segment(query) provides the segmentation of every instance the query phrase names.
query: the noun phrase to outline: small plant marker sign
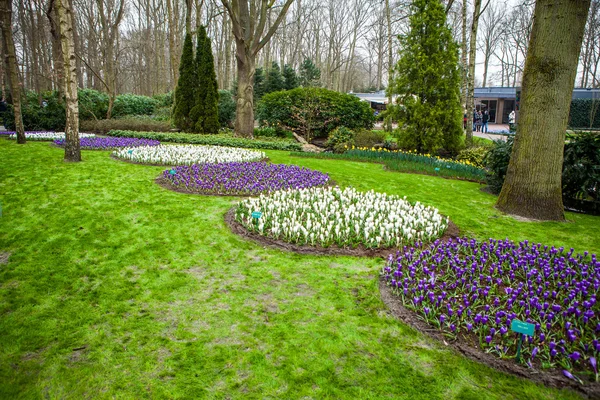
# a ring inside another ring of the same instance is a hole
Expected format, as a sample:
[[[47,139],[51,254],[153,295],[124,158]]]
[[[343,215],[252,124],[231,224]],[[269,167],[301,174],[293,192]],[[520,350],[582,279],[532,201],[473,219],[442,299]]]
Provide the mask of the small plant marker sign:
[[[519,339],[518,345],[517,349],[516,360],[519,364],[522,361],[520,356],[522,343],[524,335],[533,336],[535,331],[535,325],[525,322],[514,319],[511,324],[511,330],[519,334],[520,334]]]
[[[177,173],[178,172],[174,169],[171,169],[169,172],[170,175],[176,175]]]
[[[259,220],[262,216],[262,212],[257,211],[253,211],[251,215],[255,223],[257,230],[258,228],[258,222]]]

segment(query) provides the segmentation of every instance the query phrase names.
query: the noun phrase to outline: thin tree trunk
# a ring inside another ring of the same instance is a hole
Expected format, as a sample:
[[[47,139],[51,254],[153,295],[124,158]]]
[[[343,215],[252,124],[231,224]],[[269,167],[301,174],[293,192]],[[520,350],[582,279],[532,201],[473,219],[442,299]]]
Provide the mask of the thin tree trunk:
[[[255,59],[240,51],[241,46],[237,42],[237,53],[236,51],[238,73],[237,102],[236,109],[235,132],[240,135],[246,137],[252,137],[254,126],[254,90],[253,86],[255,71]]]
[[[52,0],[46,14],[50,24],[50,30],[52,38],[52,47],[53,63],[55,72],[54,81],[54,85],[58,93],[58,101],[62,103],[64,96],[64,65],[58,21],[57,8],[52,6],[53,2]]]
[[[64,80],[66,103],[65,151],[65,155],[64,160],[68,162],[77,162],[81,161],[80,143],[79,136],[79,116],[77,84],[77,67],[73,34],[72,18],[70,5],[68,0],[55,0],[59,19],[59,27],[61,39],[61,46],[63,50],[64,70],[65,71]]]
[[[561,179],[565,136],[570,108],[572,90],[575,81],[585,24],[591,0],[537,0],[535,7],[533,27],[529,44],[522,86],[521,107],[515,140],[505,181],[497,203],[497,208],[506,213],[541,220],[564,220]]]
[[[387,92],[388,96],[388,107],[391,107],[393,103],[393,97],[391,87],[393,79],[393,48],[392,37],[393,39],[392,30],[391,17],[390,0],[385,0],[386,16],[387,27],[388,49],[388,88]],[[385,129],[388,133],[392,131],[392,121],[390,117],[386,118]]]
[[[463,0],[461,8],[462,42],[461,43],[461,75],[462,79],[461,102],[463,106],[463,112],[467,114],[467,125],[465,131],[469,133],[469,126],[472,127],[472,113],[469,115],[467,103],[468,91],[468,77],[467,70],[468,66],[467,55],[467,1]]]
[[[5,53],[5,64],[8,72],[9,82],[14,112],[15,123],[15,127],[17,135],[17,144],[26,144],[21,107],[21,89],[19,80],[15,46],[12,34],[12,0],[0,0],[0,20],[3,42],[3,46]]]
[[[473,119],[474,99],[474,94],[476,51],[476,44],[478,24],[481,7],[481,0],[474,0],[474,8],[471,28],[470,45],[469,49],[468,80],[467,97],[466,102],[467,122],[465,143],[467,147],[472,146],[473,142],[472,123]]]

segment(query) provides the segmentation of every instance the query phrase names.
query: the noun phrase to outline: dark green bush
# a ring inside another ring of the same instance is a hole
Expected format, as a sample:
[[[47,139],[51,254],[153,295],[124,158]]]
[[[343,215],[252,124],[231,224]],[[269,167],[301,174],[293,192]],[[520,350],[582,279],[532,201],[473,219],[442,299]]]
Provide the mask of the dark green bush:
[[[563,195],[569,198],[573,198],[585,200],[592,200],[596,201],[600,200],[600,133],[581,133],[574,136],[569,136],[565,147],[562,179],[563,191]]]
[[[514,140],[514,136],[509,136],[506,141],[500,140],[494,141],[494,144],[484,158],[484,163],[489,172],[486,175],[486,182],[492,192],[497,194],[500,193],[507,171]]]
[[[116,119],[88,120],[80,120],[80,130],[86,132],[106,133],[112,130],[141,131],[145,131],[166,132],[171,131],[172,127],[169,121],[160,121],[147,116],[130,116]]]
[[[56,131],[60,131],[64,130],[66,122],[65,108],[64,103],[58,101],[58,97],[57,92],[53,91],[44,92],[39,95],[31,90],[24,93],[24,98],[22,102],[22,115],[25,130],[32,131],[45,130]],[[9,105],[6,111],[2,113],[3,124],[9,130],[15,130],[13,105]]]
[[[112,130],[107,133],[108,136],[141,138],[158,140],[164,142],[210,145],[233,147],[280,150],[291,151],[301,151],[302,147],[299,143],[288,140],[275,139],[269,140],[260,140],[236,137],[226,134],[211,134],[207,135],[199,134],[177,133],[145,132],[139,132],[119,130]]]
[[[327,148],[332,149],[335,153],[343,152],[346,147],[351,147],[354,143],[355,133],[351,130],[343,126],[342,126],[335,129],[329,133],[328,139],[326,143]]]
[[[221,127],[232,127],[235,119],[236,113],[236,104],[234,100],[231,92],[226,90],[219,90],[219,95],[218,112],[219,122]]]
[[[173,105],[173,92],[171,91],[166,93],[162,94],[153,95],[152,98],[156,100],[158,102],[157,107],[161,108],[166,107],[172,107]]]
[[[262,126],[280,127],[294,132],[302,136],[309,141],[315,138],[324,138],[337,127],[344,126],[351,130],[358,129],[372,129],[374,117],[368,103],[362,101],[355,96],[319,88],[297,88],[292,90],[270,93],[264,96],[257,106],[257,118]]]
[[[571,104],[568,127],[575,128],[587,129],[591,128],[600,129],[600,99],[576,99],[571,101]],[[593,116],[593,124],[591,122]]]
[[[254,129],[254,136],[257,137],[276,137],[278,136],[277,131],[275,128],[271,127],[260,127]]]
[[[598,200],[600,188],[600,133],[582,133],[577,135],[570,136],[565,144],[562,179],[563,194],[564,198],[572,198],[586,200]],[[486,180],[491,190],[496,193],[500,192],[507,171],[513,144],[513,137],[509,137],[506,142],[497,141],[485,157],[485,164],[489,171]]]
[[[109,99],[107,94],[93,89],[79,89],[78,93],[79,105],[79,112],[80,120],[99,119],[105,118],[108,110]]]
[[[377,146],[384,147],[385,141],[387,135],[385,131],[380,131],[366,130],[365,129],[356,131],[354,141],[356,147],[361,148],[371,148]]]
[[[131,94],[123,94],[117,96],[113,107],[112,117],[118,117],[130,115],[151,115],[154,113],[155,109],[159,103],[159,101],[150,97]]]

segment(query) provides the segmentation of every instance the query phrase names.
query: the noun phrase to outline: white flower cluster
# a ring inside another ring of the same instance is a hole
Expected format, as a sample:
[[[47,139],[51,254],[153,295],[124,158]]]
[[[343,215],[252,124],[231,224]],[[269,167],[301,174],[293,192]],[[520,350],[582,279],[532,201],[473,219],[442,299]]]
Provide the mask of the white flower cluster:
[[[113,155],[119,158],[130,161],[146,164],[175,165],[190,165],[198,163],[244,162],[257,161],[266,158],[265,152],[260,151],[229,147],[194,145],[161,145],[157,146],[127,147],[114,152]]]
[[[439,214],[437,209],[417,203],[413,206],[405,198],[372,191],[364,193],[351,188],[319,188],[279,191],[271,194],[247,199],[239,203],[236,213],[236,219],[247,228],[260,234],[292,243],[324,246],[355,247],[360,244],[368,248],[390,248],[414,243],[418,240],[429,241],[441,236],[448,227],[448,219]],[[254,211],[263,212],[258,220],[251,218]]]
[[[27,140],[36,141],[49,141],[65,139],[65,132],[25,132],[25,136]],[[96,136],[95,134],[85,133],[79,133],[79,138],[92,138]],[[16,133],[9,136],[10,139],[16,139],[17,137]]]

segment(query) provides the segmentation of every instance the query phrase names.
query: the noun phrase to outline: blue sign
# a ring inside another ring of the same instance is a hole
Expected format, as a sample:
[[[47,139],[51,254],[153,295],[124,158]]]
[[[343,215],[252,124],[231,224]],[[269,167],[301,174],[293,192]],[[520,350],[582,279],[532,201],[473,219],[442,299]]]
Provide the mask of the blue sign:
[[[254,213],[253,211],[251,215],[252,217],[253,218],[257,219],[261,218],[262,214],[262,212],[256,211]]]
[[[132,154],[133,152],[133,150],[128,150],[128,154]]]
[[[177,173],[178,172],[174,169],[171,169],[169,172],[170,175],[176,175]]]
[[[517,333],[519,333],[524,334],[529,336],[533,336],[535,331],[535,325],[517,320],[516,319],[512,321],[511,326],[511,330]]]

